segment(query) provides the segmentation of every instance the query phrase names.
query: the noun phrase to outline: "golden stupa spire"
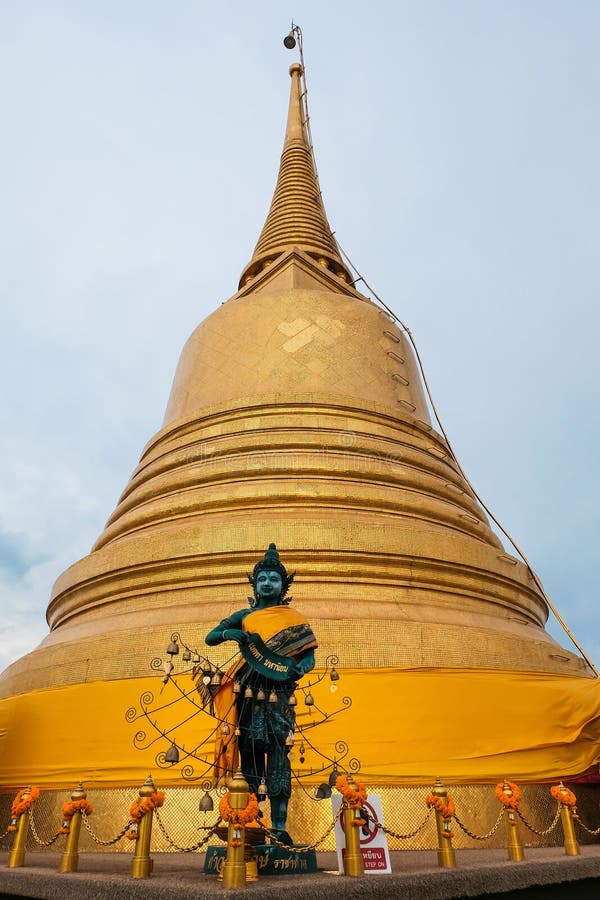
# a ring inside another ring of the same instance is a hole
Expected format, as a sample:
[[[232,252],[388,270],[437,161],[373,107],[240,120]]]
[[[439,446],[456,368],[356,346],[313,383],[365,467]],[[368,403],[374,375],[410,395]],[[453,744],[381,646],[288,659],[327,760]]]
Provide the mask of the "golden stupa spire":
[[[346,281],[351,281],[350,274],[344,264],[327,219],[322,199],[303,113],[303,66],[295,62],[290,68],[291,82],[289,110],[284,143],[277,182],[270,209],[252,257],[241,276],[240,286],[244,285],[281,254],[295,246],[304,251]]]

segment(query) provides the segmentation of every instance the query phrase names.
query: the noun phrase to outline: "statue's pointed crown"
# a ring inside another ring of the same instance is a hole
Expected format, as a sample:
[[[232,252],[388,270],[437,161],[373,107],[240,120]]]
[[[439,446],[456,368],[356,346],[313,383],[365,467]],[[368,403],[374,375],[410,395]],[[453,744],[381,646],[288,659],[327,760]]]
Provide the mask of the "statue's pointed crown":
[[[295,573],[289,574],[280,559],[279,554],[274,543],[270,543],[268,548],[263,557],[254,567],[252,575],[248,575],[248,579],[252,585],[256,597],[256,581],[257,577],[261,571],[276,571],[281,575],[282,581],[282,592],[280,596],[280,603],[283,601],[294,578]]]
[[[241,288],[272,262],[292,247],[298,247],[346,282],[353,281],[344,263],[328,222],[322,199],[312,151],[307,135],[303,98],[305,90],[303,82],[303,68],[300,63],[295,63],[290,67],[291,85],[289,109],[284,143],[276,187],[267,217],[250,262],[243,271],[240,281]]]

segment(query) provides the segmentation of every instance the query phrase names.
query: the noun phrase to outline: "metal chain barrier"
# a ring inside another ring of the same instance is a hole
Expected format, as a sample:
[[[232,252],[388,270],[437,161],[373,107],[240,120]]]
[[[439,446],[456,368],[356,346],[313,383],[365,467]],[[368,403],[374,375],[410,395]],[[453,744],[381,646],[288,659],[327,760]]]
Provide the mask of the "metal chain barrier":
[[[560,816],[560,805],[557,805],[556,813],[553,821],[549,827],[541,832],[529,823],[517,807],[516,811],[519,817],[525,826],[536,835],[540,837],[548,836],[557,826]]]
[[[579,825],[584,831],[593,836],[596,836],[600,834],[600,827],[594,830],[590,829],[577,815],[574,818],[575,823]]]
[[[189,847],[183,847],[176,843],[169,835],[157,809],[155,808],[154,813],[160,829],[168,843],[177,850],[184,853],[197,851],[205,845],[206,845],[212,836],[216,833],[220,823],[220,819],[211,827],[205,837],[196,844]]]
[[[118,841],[122,839],[130,827],[130,822],[127,822],[121,832],[114,838],[110,840],[102,840],[96,836],[90,824],[88,815],[83,810],[81,813],[84,825],[94,842],[103,846],[110,846],[117,843]]]
[[[286,844],[277,839],[274,833],[269,828],[264,828],[265,833],[269,838],[272,843],[279,847],[293,852],[299,854],[310,852],[316,849],[329,835],[333,830],[338,819],[341,815],[344,807],[341,805],[331,824],[323,834],[314,842],[310,845],[300,847]]]
[[[39,846],[48,847],[52,845],[61,835],[61,833],[57,831],[51,839],[45,841],[40,838],[34,821],[32,808],[30,807],[27,811],[29,818],[31,830],[34,840]]]
[[[456,814],[453,817],[460,829],[472,839],[478,841],[483,841],[487,840],[494,835],[503,819],[504,811],[502,808],[496,821],[489,831],[483,835],[478,835],[473,832],[464,825]]]
[[[404,834],[400,834],[385,826],[375,818],[369,814],[363,811],[363,815],[366,815],[367,819],[373,823],[376,827],[380,829],[386,834],[399,840],[407,840],[413,838],[424,829],[431,816],[434,808],[430,806],[422,822],[411,832]]]

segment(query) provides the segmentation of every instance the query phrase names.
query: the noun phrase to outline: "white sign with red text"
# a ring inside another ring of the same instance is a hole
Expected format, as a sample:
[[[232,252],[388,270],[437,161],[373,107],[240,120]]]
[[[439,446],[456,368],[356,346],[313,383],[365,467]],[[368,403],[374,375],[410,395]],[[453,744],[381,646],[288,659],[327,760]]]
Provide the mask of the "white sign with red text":
[[[365,874],[388,874],[392,872],[387,838],[384,832],[369,820],[365,826],[359,829],[361,853],[363,857]],[[343,875],[343,859],[345,851],[345,837],[340,816],[336,821],[335,833],[339,872]],[[370,816],[378,822],[384,825],[381,801],[380,795],[368,795],[367,800],[364,805]],[[342,799],[340,795],[331,796],[333,815],[337,815]]]

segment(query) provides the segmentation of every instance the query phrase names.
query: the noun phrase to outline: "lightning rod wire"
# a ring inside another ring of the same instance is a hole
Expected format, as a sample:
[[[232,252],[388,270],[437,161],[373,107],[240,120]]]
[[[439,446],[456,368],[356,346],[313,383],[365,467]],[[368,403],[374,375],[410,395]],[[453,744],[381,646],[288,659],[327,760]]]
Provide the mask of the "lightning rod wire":
[[[341,254],[357,277],[353,284],[361,281],[379,304],[407,336],[415,355],[431,409],[453,460],[462,476],[481,506],[515,550],[528,570],[529,574],[557,621],[579,652],[585,662],[596,677],[600,677],[600,673],[583,648],[544,589],[543,585],[524,552],[509,532],[498,519],[474,487],[458,459],[442,422],[435,404],[418,347],[410,329],[381,298],[366,280],[337,240],[335,233],[331,230],[331,235]],[[292,22],[292,32],[297,36],[302,73],[301,77],[303,86],[302,97],[304,124],[320,195],[321,191],[310,125],[310,118],[308,106],[308,96],[302,34],[300,27]]]

